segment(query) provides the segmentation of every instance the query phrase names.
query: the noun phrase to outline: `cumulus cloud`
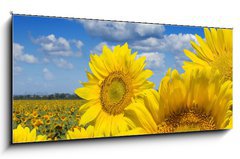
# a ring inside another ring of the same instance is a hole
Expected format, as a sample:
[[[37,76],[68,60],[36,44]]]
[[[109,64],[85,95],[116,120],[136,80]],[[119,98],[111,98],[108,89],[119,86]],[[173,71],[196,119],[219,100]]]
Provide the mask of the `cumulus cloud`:
[[[83,45],[84,45],[82,41],[78,40],[73,40],[73,41],[78,49],[81,49]]]
[[[184,61],[189,61],[189,58],[183,53],[181,54],[175,55],[174,57],[175,63],[175,67],[178,67],[176,68],[181,67],[182,67]]]
[[[152,70],[160,70],[165,68],[165,55],[163,53],[153,52],[144,52],[146,53],[142,53],[138,55],[137,54],[137,58],[144,56],[146,57],[146,68],[148,68]]]
[[[38,59],[33,55],[28,54],[24,52],[24,46],[21,45],[17,43],[13,43],[13,52],[14,60],[19,61],[25,62],[28,63],[37,63]]]
[[[40,46],[40,50],[41,50],[51,56],[69,56],[74,55],[79,56],[82,54],[81,50],[83,45],[84,45],[82,41],[74,39],[68,40],[66,38],[62,37],[58,37],[53,34],[52,34],[45,36],[41,36],[37,38],[32,38],[33,43]],[[72,47],[76,47],[76,51],[73,51]]]
[[[54,59],[53,61],[57,67],[65,69],[73,69],[74,67],[72,63],[68,62],[62,58],[58,59]]]
[[[183,63],[183,61],[185,61],[188,59],[185,55],[183,51],[185,49],[192,50],[192,45],[191,47],[190,41],[195,41],[196,43],[196,39],[194,35],[192,34],[185,34],[179,33],[181,34],[176,34],[164,35],[163,38],[159,38],[151,37],[143,40],[135,41],[132,45],[131,43],[131,47],[137,50],[145,51],[146,52],[150,52],[154,51],[159,52],[170,53],[173,55],[175,62],[175,67],[180,67]]]
[[[53,34],[49,34],[51,35],[44,36],[38,37],[40,38],[33,39],[33,42],[38,45],[40,46],[41,50],[51,55],[70,56],[72,52],[71,53],[71,48],[69,43],[66,39],[62,37],[58,37],[58,38]]]
[[[74,44],[77,49],[76,53],[74,54],[77,56],[82,56],[82,48],[84,44],[81,40],[72,40],[73,45]]]
[[[104,21],[96,20],[80,20],[80,23],[82,23],[85,29],[90,35],[100,37],[108,41],[125,41],[140,38],[151,37],[149,36],[156,37],[160,37],[165,30],[164,26],[163,25],[141,24],[137,23],[119,22]]]
[[[106,42],[101,42],[95,46],[90,52],[95,54],[99,54],[98,55],[102,53],[102,49],[105,44],[108,48],[109,48],[113,50],[114,46],[112,45],[110,45]]]
[[[51,71],[46,68],[44,68],[43,71],[43,75],[44,79],[49,80],[53,80],[54,78],[54,76]]]
[[[137,50],[148,51],[159,51],[161,52],[166,51],[176,53],[183,52],[183,49],[191,49],[190,41],[196,41],[196,39],[194,35],[190,34],[185,34],[179,33],[181,34],[176,34],[164,35],[163,38],[159,38],[151,37],[148,38],[143,40],[136,41],[130,46],[133,48]]]
[[[164,26],[162,25],[154,24],[156,25],[152,24],[133,24],[136,25],[135,30],[135,31],[138,35],[142,37],[151,36],[156,36],[158,37],[162,35],[162,34],[165,30]]]

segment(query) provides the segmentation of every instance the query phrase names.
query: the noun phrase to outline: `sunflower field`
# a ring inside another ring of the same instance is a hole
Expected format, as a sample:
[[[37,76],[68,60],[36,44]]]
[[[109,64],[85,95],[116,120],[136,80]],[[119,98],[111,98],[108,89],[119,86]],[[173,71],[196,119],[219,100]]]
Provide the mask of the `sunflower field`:
[[[16,129],[19,124],[23,127],[27,127],[32,130],[33,129],[37,129],[37,134],[46,134],[46,140],[61,140],[66,139],[66,132],[70,129],[77,128],[80,118],[80,114],[78,110],[79,106],[85,102],[82,100],[13,100],[13,112],[12,116],[13,120],[13,129]]]

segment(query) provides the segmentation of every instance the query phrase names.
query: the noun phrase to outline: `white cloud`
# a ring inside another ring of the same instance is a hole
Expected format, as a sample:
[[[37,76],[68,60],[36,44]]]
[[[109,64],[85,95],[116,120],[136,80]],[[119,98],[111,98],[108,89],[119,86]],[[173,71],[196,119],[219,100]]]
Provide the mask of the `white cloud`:
[[[164,26],[156,24],[157,25],[151,24],[140,24],[138,23],[120,22],[102,21],[100,20],[80,20],[80,23],[82,23],[84,27],[90,35],[95,36],[101,37],[105,40],[114,41],[125,41],[133,39],[147,37],[151,36],[156,37],[160,37],[165,30]]]
[[[13,43],[13,52],[14,60],[19,61],[25,62],[28,63],[37,63],[38,59],[33,55],[28,54],[24,52],[24,46],[21,45],[17,43]]]
[[[14,75],[18,75],[19,74],[23,71],[22,67],[18,66],[14,66],[14,70],[12,71],[14,71]]]
[[[34,43],[40,46],[43,51],[51,55],[68,56],[70,56],[72,54],[70,44],[65,38],[61,37],[57,38],[54,34],[51,34],[47,36],[42,36],[38,38],[34,39],[33,40]]]
[[[46,68],[44,68],[43,71],[43,75],[44,79],[49,80],[50,80],[54,79],[54,75],[51,73],[53,72],[51,72]]]
[[[75,40],[73,41],[78,49],[81,49],[83,45],[84,45],[82,41],[78,40]]]
[[[74,67],[72,63],[68,62],[62,58],[58,59],[54,59],[53,61],[57,67],[67,69],[73,69]]]
[[[80,40],[72,39],[74,40],[67,40],[66,38],[62,37],[58,37],[53,34],[52,34],[45,36],[41,36],[37,38],[36,39],[32,38],[33,42],[37,45],[39,45],[41,50],[49,55],[54,56],[69,56],[73,55],[80,56],[82,55],[82,46],[84,45],[82,41]],[[71,48],[75,47],[77,51],[76,52]]]
[[[72,43],[76,45],[74,46],[78,49],[77,50],[75,54],[77,56],[82,56],[82,48],[84,44],[81,40],[72,40]]]
[[[179,54],[174,56],[175,62],[175,67],[178,67],[176,68],[181,67],[182,67],[184,61],[189,61],[189,58],[183,53],[181,54]]]
[[[144,52],[146,53],[142,53],[138,55],[137,54],[137,58],[144,56],[146,57],[146,68],[148,68],[152,70],[160,70],[165,68],[165,55],[163,53],[153,52]]]
[[[138,35],[142,37],[158,35],[157,36],[163,35],[162,34],[165,30],[164,26],[163,25],[153,24],[134,24],[136,25],[135,30],[138,34]]]
[[[109,48],[113,50],[114,46],[112,45],[110,45],[106,42],[101,42],[95,46],[90,52],[94,54],[98,54],[98,55],[102,53],[102,49],[105,44],[108,48]]]
[[[191,40],[196,41],[196,39],[194,35],[190,34],[185,34],[179,33],[181,34],[176,34],[164,35],[163,38],[158,38],[152,37],[142,40],[137,41],[132,44],[131,47],[137,50],[148,51],[157,51],[162,52],[166,51],[170,52],[177,53],[183,52],[183,49],[191,49],[191,45],[190,42]]]
[[[192,45],[191,47],[190,41],[195,41],[196,43],[196,39],[194,35],[190,34],[185,34],[179,33],[181,34],[176,34],[164,35],[163,38],[158,38],[152,37],[142,40],[137,41],[132,44],[131,47],[137,50],[139,50],[147,52],[152,52],[157,51],[155,52],[171,53],[174,57],[175,63],[175,67],[181,67],[183,63],[183,61],[185,61],[188,59],[185,55],[183,51],[185,49],[192,50]]]

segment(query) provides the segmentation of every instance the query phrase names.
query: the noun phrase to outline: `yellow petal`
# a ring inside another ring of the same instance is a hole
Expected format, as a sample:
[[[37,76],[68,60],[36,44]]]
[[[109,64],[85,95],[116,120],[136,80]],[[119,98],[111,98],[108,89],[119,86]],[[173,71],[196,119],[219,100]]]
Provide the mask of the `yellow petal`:
[[[199,58],[193,53],[188,50],[184,50],[184,52],[188,58],[189,57],[193,62],[195,62],[203,66],[209,65],[208,64],[208,63],[204,61]]]
[[[134,81],[134,87],[136,87],[140,86],[149,78],[153,75],[153,72],[150,70],[145,70],[139,74]]]
[[[89,108],[82,116],[80,121],[80,125],[84,125],[83,126],[87,124],[95,119],[99,113],[101,109],[101,105],[97,104],[99,105],[95,105],[90,107]]]
[[[95,85],[94,86],[90,88],[90,87],[77,88],[75,91],[75,95],[76,94],[80,97],[84,99],[89,100],[98,99],[99,95],[99,87]]]
[[[126,114],[128,114],[129,118],[130,118],[136,123],[140,122],[139,123],[147,132],[152,133],[150,132],[155,132],[157,130],[157,126],[152,116],[149,112],[145,107],[146,106],[139,104],[141,103],[134,103],[130,105],[126,108]]]

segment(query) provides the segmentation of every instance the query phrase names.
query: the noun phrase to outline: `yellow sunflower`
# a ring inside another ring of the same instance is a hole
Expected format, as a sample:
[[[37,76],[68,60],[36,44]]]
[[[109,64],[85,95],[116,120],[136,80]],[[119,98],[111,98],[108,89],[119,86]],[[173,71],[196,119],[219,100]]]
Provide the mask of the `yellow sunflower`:
[[[138,125],[144,128],[147,134],[158,133],[170,133],[174,132],[197,131],[227,129],[232,128],[232,113],[231,109],[232,105],[232,81],[224,81],[219,72],[212,73],[212,70],[208,69],[196,69],[180,74],[174,69],[171,73],[170,69],[162,80],[158,92],[152,89],[148,91],[142,104],[136,103],[138,107],[133,105],[126,110],[130,113],[129,114]],[[139,108],[133,112],[133,107]]]
[[[196,35],[196,38],[198,42],[198,44],[192,41],[191,44],[193,47],[196,53],[194,53],[188,50],[184,50],[185,54],[191,59],[191,62],[184,62],[184,66],[183,67],[185,70],[190,68],[209,67],[213,68],[215,70],[219,70],[221,75],[226,79],[224,80],[232,80],[232,29],[215,29],[213,28],[209,29],[205,28],[204,31],[205,36],[205,40],[203,39],[198,35]]]
[[[117,45],[119,46],[114,47],[113,51],[106,46],[103,47],[103,51],[101,55],[93,54],[90,55],[90,60],[89,65],[92,72],[93,73],[87,72],[88,82],[82,82],[83,87],[75,90],[75,93],[80,97],[88,101],[88,102],[80,107],[80,112],[85,112],[82,116],[80,121],[80,125],[85,125],[90,123],[94,124],[96,136],[112,136],[121,132],[125,132],[135,126],[129,119],[125,117],[125,113],[124,110],[134,102],[135,97],[139,97],[143,94],[145,90],[153,88],[154,84],[146,79],[152,76],[153,72],[150,70],[144,69],[146,57],[141,57],[136,59],[137,52],[132,54],[126,42],[123,46]]]
[[[78,139],[91,138],[98,137],[100,136],[95,136],[94,133],[94,127],[90,125],[86,129],[82,127],[80,128],[74,128],[72,132],[72,130],[68,130],[67,134],[66,132],[66,138],[69,140],[74,139]],[[127,136],[140,135],[146,132],[145,131],[145,130],[139,127],[136,127],[136,128],[122,132],[119,133],[114,135],[115,136]]]
[[[89,125],[86,129],[84,128],[79,128],[81,129],[75,128],[74,127],[73,131],[69,130],[68,131],[66,134],[66,137],[68,140],[73,139],[78,139],[89,138],[93,138],[94,136],[94,127],[90,125],[90,127]]]
[[[13,130],[13,143],[18,143],[33,142],[46,141],[47,139],[48,138],[44,135],[37,135],[36,133],[36,129],[32,129],[30,132],[30,129],[27,127],[24,128],[19,124],[17,128]]]

